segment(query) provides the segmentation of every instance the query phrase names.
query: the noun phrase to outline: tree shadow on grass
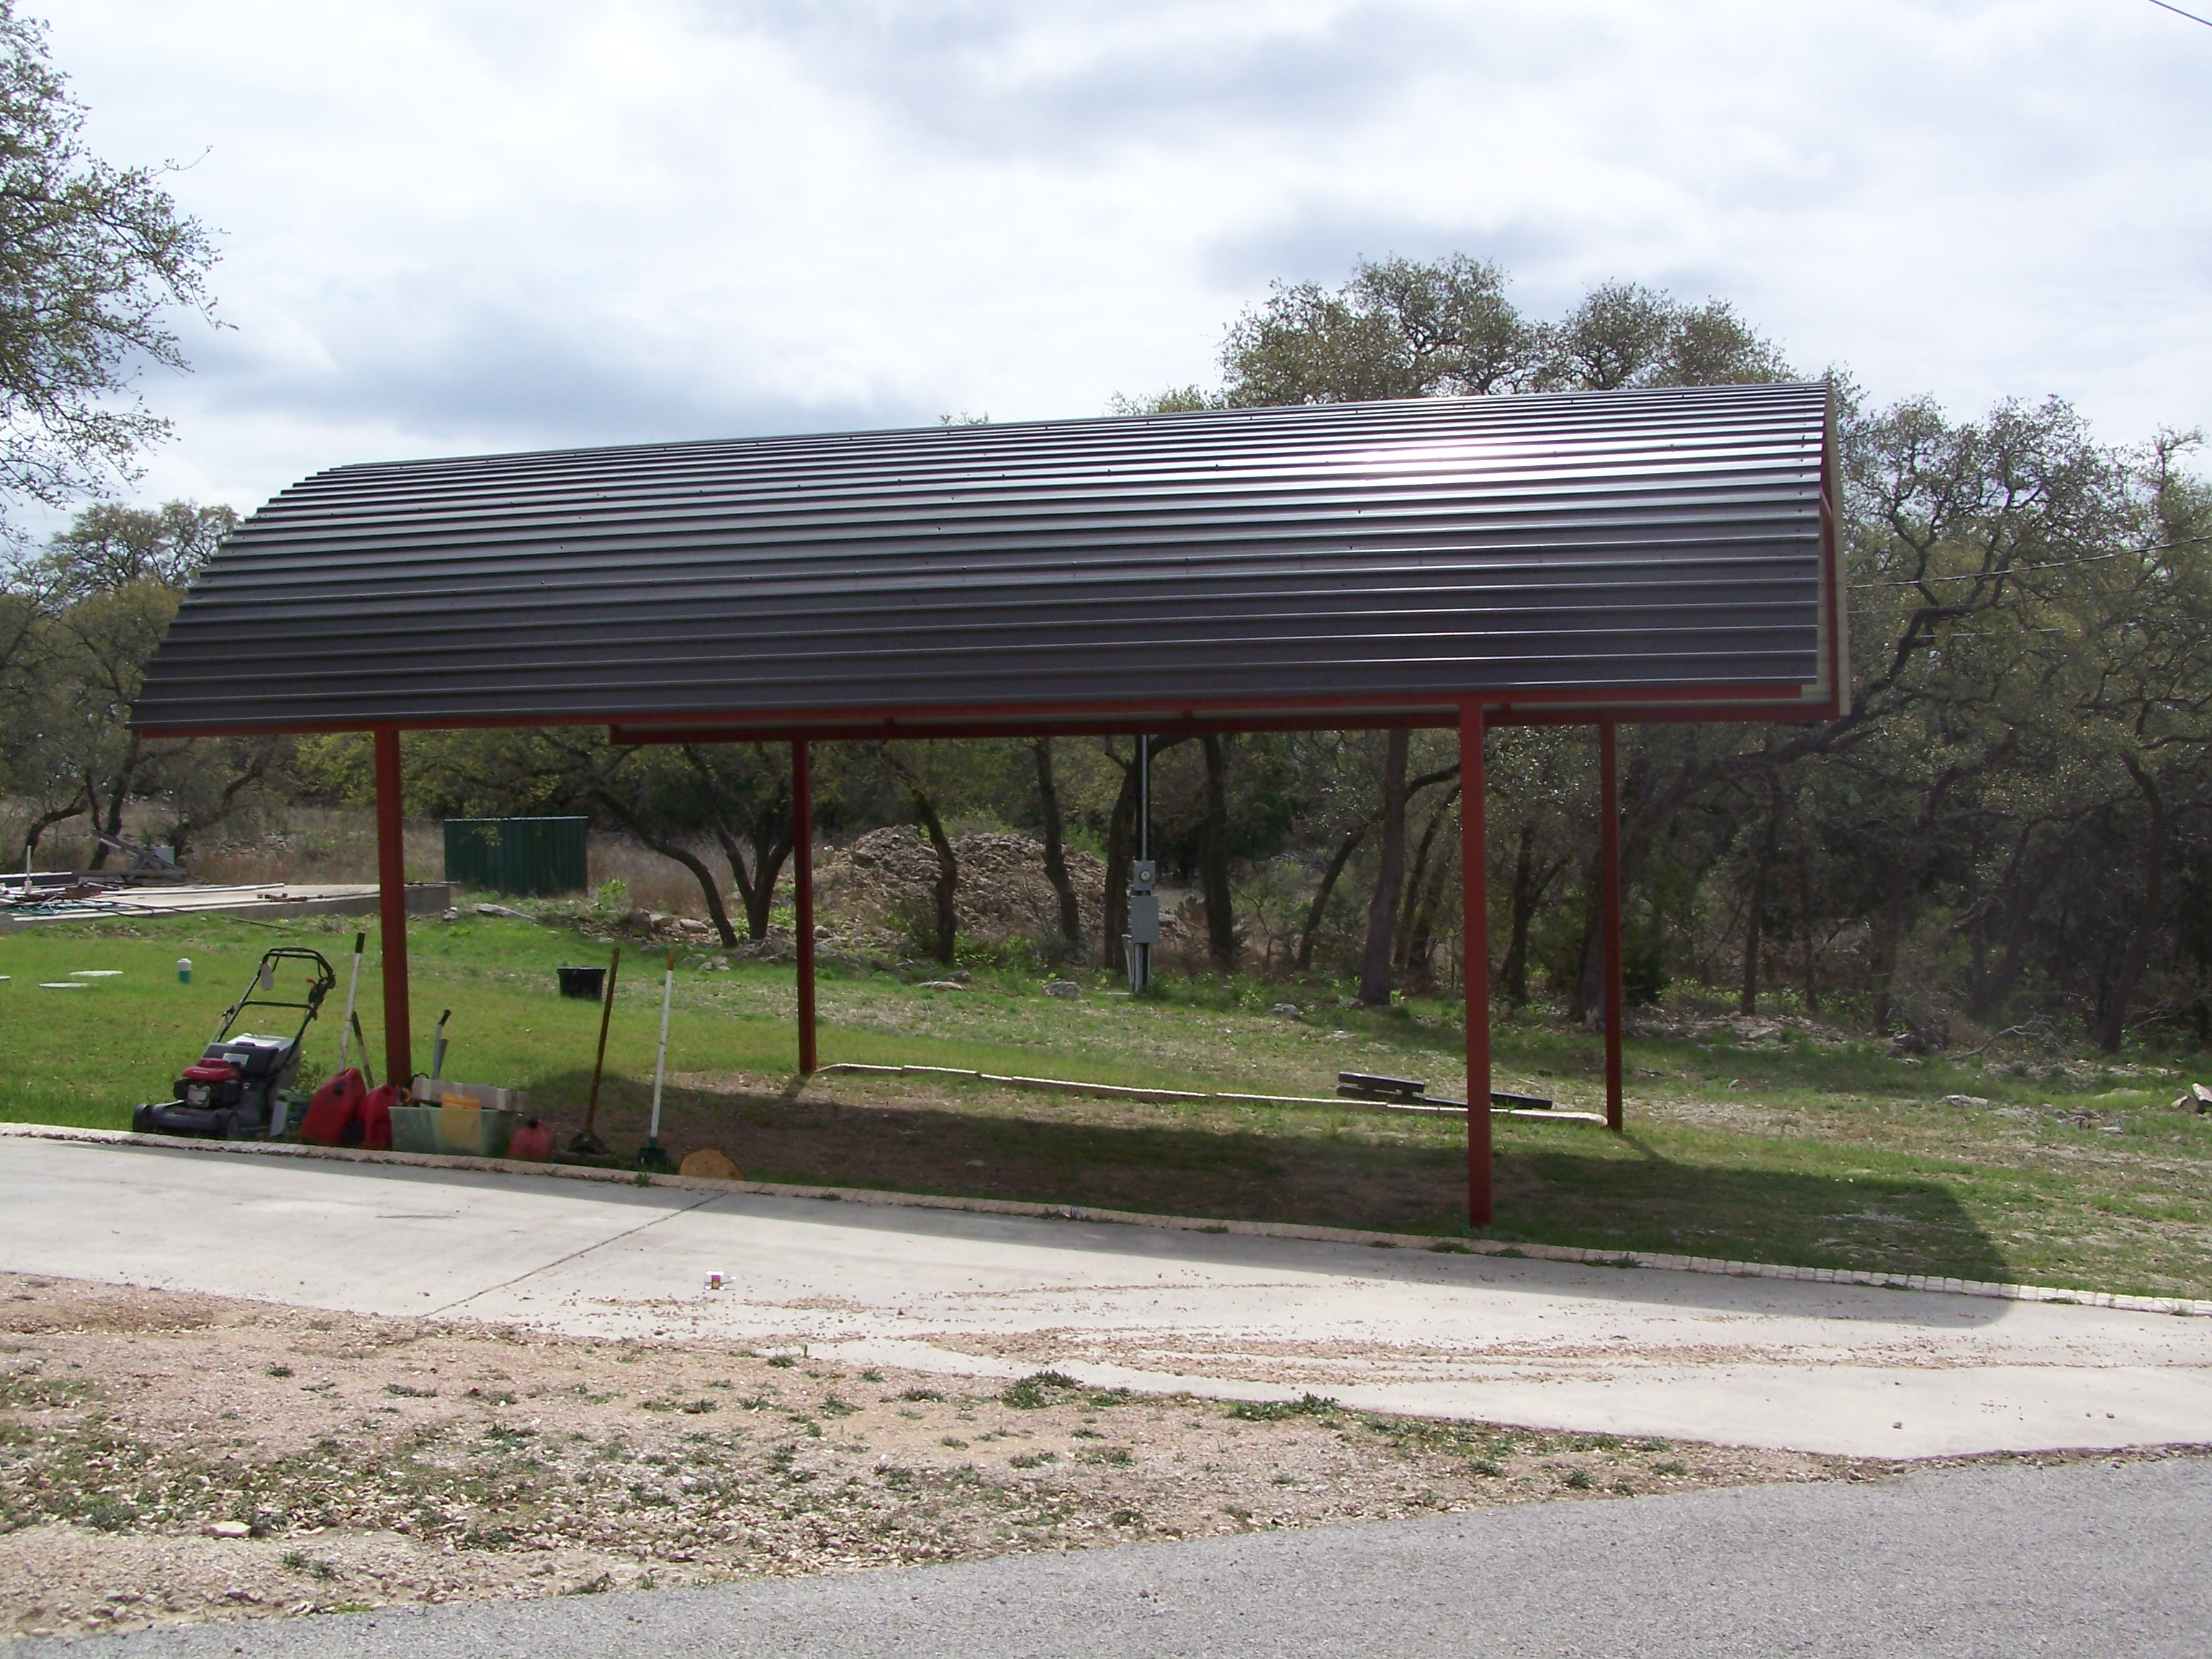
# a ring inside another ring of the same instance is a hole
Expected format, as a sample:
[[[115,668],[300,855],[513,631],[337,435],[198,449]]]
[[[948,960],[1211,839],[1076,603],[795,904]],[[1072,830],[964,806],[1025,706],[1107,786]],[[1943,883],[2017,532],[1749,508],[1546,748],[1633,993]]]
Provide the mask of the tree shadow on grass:
[[[1044,1103],[1011,1110],[948,1102],[884,1106],[803,1096],[671,1089],[665,1096],[660,1143],[675,1158],[703,1146],[724,1150],[752,1180],[869,1188],[1228,1219],[1246,1219],[1467,1237],[1464,1143],[1334,1133],[1285,1115],[1282,1132],[1196,1123],[1152,1108],[1085,1103],[1080,1113]],[[1563,1125],[1533,1132],[1551,1146],[1509,1137],[1495,1158],[1496,1223],[1485,1237],[1617,1250],[2001,1281],[2011,1275],[2002,1252],[1939,1182],[1693,1164],[1663,1156],[1633,1138]],[[649,1093],[624,1079],[602,1089],[599,1133],[623,1152],[644,1139]],[[539,1079],[540,1100],[582,1097],[561,1078]],[[564,1139],[581,1114],[558,1111]]]

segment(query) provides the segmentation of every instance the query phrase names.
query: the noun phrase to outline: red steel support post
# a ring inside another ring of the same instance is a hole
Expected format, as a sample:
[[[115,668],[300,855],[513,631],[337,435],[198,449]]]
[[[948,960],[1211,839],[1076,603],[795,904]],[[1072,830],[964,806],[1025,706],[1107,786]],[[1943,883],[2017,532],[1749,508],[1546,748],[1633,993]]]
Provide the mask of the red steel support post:
[[[1607,1126],[1615,1133],[1623,1129],[1623,947],[1616,729],[1614,721],[1607,718],[1599,722],[1601,787],[1601,888]]]
[[[814,915],[810,743],[804,738],[793,744],[793,832],[794,920],[799,1033],[799,1071],[803,1077],[818,1070],[816,1015],[816,948]]]
[[[374,733],[374,771],[379,876],[379,911],[386,1048],[386,1080],[405,1087],[412,1075],[406,924],[406,901],[399,735],[397,727],[378,727]]]
[[[1468,1139],[1469,1218],[1472,1228],[1486,1227],[1492,1219],[1492,1161],[1490,1110],[1491,1074],[1490,987],[1487,951],[1486,880],[1484,763],[1485,734],[1484,709],[1479,702],[1462,702],[1459,720],[1462,832],[1463,945],[1468,1091]]]

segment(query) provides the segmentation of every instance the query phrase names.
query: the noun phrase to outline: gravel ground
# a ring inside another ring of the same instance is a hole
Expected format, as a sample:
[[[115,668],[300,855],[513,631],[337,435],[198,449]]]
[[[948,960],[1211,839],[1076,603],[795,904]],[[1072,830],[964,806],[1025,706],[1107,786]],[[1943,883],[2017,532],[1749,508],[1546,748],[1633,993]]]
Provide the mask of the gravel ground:
[[[1498,1505],[1778,1482],[1860,1480],[1903,1465],[1377,1416],[1315,1400],[1258,1405],[1081,1389],[1048,1371],[985,1393],[974,1380],[852,1368],[809,1358],[800,1347],[585,1341],[516,1329],[364,1318],[120,1286],[0,1274],[0,1633],[27,1636],[414,1604],[674,1586],[1406,1516]]]

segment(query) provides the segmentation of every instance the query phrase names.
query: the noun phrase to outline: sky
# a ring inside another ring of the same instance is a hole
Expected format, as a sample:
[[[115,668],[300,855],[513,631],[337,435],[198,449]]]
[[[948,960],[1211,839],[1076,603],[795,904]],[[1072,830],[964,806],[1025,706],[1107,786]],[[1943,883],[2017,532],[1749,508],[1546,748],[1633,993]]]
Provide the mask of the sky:
[[[1607,279],[1729,301],[1806,373],[1845,368],[1876,403],[1927,394],[1964,417],[2005,398],[2070,399],[2112,443],[2212,422],[2212,29],[2141,0],[18,0],[50,21],[52,55],[88,108],[90,146],[114,164],[179,162],[171,193],[218,234],[217,327],[179,319],[191,374],[149,370],[143,391],[176,429],[125,499],[225,501],[245,511],[314,470],[349,462],[568,445],[1099,414],[1112,397],[1214,380],[1224,327],[1279,281],[1341,282],[1358,257],[1473,255],[1500,263],[1525,311],[1553,315]]]

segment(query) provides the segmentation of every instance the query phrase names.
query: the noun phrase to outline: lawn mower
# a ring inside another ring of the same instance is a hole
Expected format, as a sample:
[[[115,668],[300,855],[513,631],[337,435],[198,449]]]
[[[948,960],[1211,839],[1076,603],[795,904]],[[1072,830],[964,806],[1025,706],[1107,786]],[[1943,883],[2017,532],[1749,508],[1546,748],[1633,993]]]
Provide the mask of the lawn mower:
[[[133,1131],[227,1139],[265,1135],[283,1128],[277,1095],[292,1085],[301,1065],[302,1036],[337,981],[331,966],[319,952],[304,948],[276,948],[264,952],[245,992],[227,1010],[216,1037],[175,1082],[175,1099],[135,1107],[131,1124]],[[243,1012],[252,1007],[294,1010],[301,1013],[299,1027],[290,1037],[232,1032]],[[300,1001],[275,995],[278,964],[288,962],[302,963],[313,975]]]

